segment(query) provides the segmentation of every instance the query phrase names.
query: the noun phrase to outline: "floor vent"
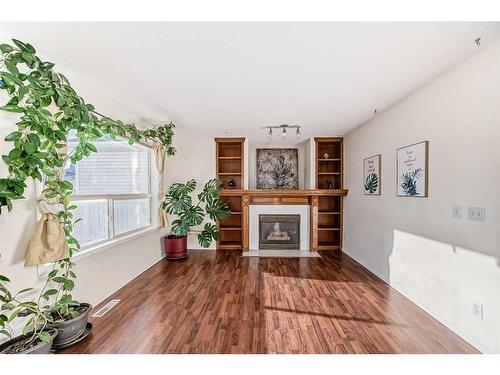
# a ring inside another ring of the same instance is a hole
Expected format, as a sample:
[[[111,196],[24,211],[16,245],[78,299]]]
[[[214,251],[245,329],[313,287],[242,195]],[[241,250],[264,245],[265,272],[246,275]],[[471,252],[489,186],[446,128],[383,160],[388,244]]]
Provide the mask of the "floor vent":
[[[93,314],[92,317],[96,317],[98,318],[103,316],[108,312],[121,301],[117,299],[114,300],[112,300],[105,305]]]

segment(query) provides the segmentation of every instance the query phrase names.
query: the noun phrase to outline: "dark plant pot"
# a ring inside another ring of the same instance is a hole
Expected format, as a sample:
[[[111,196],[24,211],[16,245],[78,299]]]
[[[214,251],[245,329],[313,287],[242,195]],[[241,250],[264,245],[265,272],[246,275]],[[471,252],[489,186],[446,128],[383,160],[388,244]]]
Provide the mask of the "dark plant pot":
[[[58,334],[54,341],[54,346],[64,346],[70,343],[81,335],[84,331],[86,327],[88,321],[88,317],[92,307],[89,303],[81,303],[80,305],[83,309],[80,314],[76,317],[72,319],[58,322],[50,323],[50,327],[58,330]]]
[[[51,339],[49,342],[41,341],[36,345],[19,352],[11,353],[14,354],[50,354],[52,345],[55,337],[57,336],[58,332],[55,328],[48,328],[44,330],[51,334]],[[3,354],[4,351],[10,347],[23,340],[27,339],[30,335],[21,335],[23,336],[18,336],[1,344],[0,345],[0,354]]]
[[[172,235],[168,235],[163,237],[161,241],[162,246],[162,250],[163,250],[167,259],[179,259],[184,258],[188,255],[187,246],[187,236],[180,237]]]

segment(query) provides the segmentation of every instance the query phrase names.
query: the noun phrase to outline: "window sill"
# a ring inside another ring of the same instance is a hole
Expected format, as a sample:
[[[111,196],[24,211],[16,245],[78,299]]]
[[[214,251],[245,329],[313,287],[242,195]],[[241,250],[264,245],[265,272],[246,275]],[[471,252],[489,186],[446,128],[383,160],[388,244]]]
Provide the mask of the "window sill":
[[[148,227],[139,231],[131,233],[127,235],[104,242],[84,249],[80,252],[72,257],[72,262],[77,262],[90,256],[92,256],[108,249],[112,248],[130,241],[134,239],[139,238],[152,233],[158,231],[163,228],[153,227]],[[37,266],[37,272],[38,276],[42,276],[46,274],[52,270],[53,263],[48,264]]]

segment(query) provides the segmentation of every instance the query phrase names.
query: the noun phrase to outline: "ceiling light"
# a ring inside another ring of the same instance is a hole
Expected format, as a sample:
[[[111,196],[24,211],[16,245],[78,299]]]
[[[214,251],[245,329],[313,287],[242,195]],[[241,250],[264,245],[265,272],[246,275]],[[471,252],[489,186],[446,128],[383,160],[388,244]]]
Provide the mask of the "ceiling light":
[[[268,129],[268,131],[267,135],[272,138],[273,133],[273,129],[277,129],[279,132],[278,136],[283,136],[284,138],[287,134],[288,129],[295,129],[296,135],[298,137],[301,135],[300,130],[301,126],[297,125],[296,125],[280,124],[282,125],[270,126],[266,126],[262,128],[267,129]]]

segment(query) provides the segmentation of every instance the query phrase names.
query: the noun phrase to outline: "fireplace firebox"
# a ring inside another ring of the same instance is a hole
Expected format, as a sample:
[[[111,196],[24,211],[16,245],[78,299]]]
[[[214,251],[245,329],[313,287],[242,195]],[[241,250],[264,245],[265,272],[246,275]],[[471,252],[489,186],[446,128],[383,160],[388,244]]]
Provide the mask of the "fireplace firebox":
[[[284,215],[260,214],[259,217],[259,249],[266,250],[278,250],[282,249],[291,250],[300,250],[300,215],[296,214]]]

